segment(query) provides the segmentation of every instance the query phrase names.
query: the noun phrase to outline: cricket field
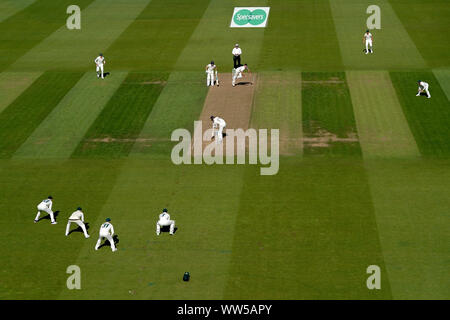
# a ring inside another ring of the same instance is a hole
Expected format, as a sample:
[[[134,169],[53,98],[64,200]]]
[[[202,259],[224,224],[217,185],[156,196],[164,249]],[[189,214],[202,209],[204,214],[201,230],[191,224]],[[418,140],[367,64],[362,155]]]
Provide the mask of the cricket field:
[[[412,299],[450,299],[450,32],[450,2],[444,0],[128,0],[0,0],[0,299]],[[177,142],[171,141],[171,133],[178,128],[194,131],[194,121],[203,120],[205,130],[211,113],[227,120],[227,128],[279,129],[279,171],[273,175],[260,175],[263,164],[174,164],[170,155]],[[229,28],[234,7],[271,7],[266,28]],[[241,85],[231,87],[232,53],[235,42],[242,48],[242,63],[247,63],[252,73],[243,77]],[[115,253],[106,245],[94,251],[100,225],[109,216],[119,239]],[[379,6],[380,26],[370,30],[374,37],[373,54],[363,54],[363,39],[371,5]],[[83,208],[90,238],[86,240],[79,230],[64,236],[68,216],[79,206]],[[57,224],[52,226],[46,217],[33,224],[39,202],[52,194]],[[163,208],[167,208],[178,227],[174,235],[155,233],[155,225]],[[206,87],[205,66],[213,59],[218,67],[220,87]],[[81,289],[67,289],[68,266],[79,266]],[[80,28],[68,29],[69,5],[80,7]],[[94,60],[101,52],[105,57],[105,80],[97,79]],[[431,98],[416,96],[418,79],[429,83]],[[375,266],[379,287],[369,287],[371,266]],[[182,281],[184,272],[190,272],[190,282]]]

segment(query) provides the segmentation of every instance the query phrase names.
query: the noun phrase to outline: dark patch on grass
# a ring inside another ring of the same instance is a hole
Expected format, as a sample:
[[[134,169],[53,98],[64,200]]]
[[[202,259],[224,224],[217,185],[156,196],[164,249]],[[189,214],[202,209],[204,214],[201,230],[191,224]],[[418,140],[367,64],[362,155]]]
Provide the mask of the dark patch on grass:
[[[69,5],[73,4],[73,0],[41,0],[33,3],[25,9],[18,12],[0,24],[0,33],[1,37],[0,46],[0,71],[2,71],[8,66],[12,64],[29,50],[66,23],[66,10]],[[80,0],[75,3],[83,10],[94,0]]]
[[[97,118],[73,153],[71,157],[100,157],[115,158],[127,156],[134,144],[139,141],[138,137],[154,105],[166,82],[168,74],[163,73],[130,73],[115,93]]]
[[[302,108],[303,136],[304,154],[309,155],[323,154],[330,155],[361,155],[361,151],[358,139],[355,119],[349,91],[346,82],[344,73],[302,73]]]
[[[431,156],[446,157],[450,156],[450,105],[446,96],[432,72],[391,72],[390,76],[400,102],[404,113],[417,144],[422,155],[427,156]],[[418,90],[417,80],[421,80],[429,83],[430,99],[425,96],[416,97]]]
[[[10,158],[13,154],[28,137],[40,124],[81,77],[83,73],[64,72],[66,73],[49,72],[45,72],[28,88],[0,114],[0,158]]]

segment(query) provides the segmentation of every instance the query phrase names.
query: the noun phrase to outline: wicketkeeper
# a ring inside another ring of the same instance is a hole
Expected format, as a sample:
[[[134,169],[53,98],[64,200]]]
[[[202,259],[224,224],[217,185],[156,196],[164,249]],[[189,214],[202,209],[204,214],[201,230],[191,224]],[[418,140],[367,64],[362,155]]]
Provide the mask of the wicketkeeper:
[[[168,226],[170,226],[170,235],[173,235],[174,233],[175,225],[175,221],[170,219],[170,215],[168,213],[167,209],[163,209],[163,211],[159,216],[159,220],[156,224],[156,234],[159,235],[160,235],[160,231],[161,227]]]

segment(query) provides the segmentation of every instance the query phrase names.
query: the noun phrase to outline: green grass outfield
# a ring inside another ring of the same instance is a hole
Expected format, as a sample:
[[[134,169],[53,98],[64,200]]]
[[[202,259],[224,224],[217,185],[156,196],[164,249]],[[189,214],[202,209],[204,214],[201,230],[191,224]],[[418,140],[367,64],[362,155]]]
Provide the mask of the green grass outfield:
[[[80,0],[82,30],[68,30],[65,25],[69,1],[39,0],[0,0],[0,273],[0,299],[449,299],[450,165],[450,65],[448,24],[450,8],[447,0],[368,0],[126,0]],[[279,128],[282,143],[279,174],[261,177],[258,165],[174,165],[170,160],[172,130],[179,128],[193,129],[193,121],[199,119],[208,90],[205,86],[204,66],[213,58],[221,72],[231,72],[231,49],[237,41],[243,49],[243,59],[258,76],[249,123],[254,128]],[[234,6],[271,6],[267,29],[230,29],[229,25]],[[381,30],[373,30],[375,54],[363,55],[362,38],[367,20],[366,7],[375,4],[381,8]],[[119,240],[117,253],[106,247],[94,251],[100,224],[110,216]],[[64,237],[67,218],[79,206],[83,207],[91,238],[86,240],[79,231]],[[51,193],[58,223],[52,226],[46,218],[34,225],[37,204]],[[155,224],[161,209],[166,207],[179,228],[174,236],[155,234]],[[81,290],[67,290],[67,266],[78,265],[81,269]],[[368,290],[366,268],[374,264],[381,268],[381,290]],[[96,79],[93,59],[101,52],[105,55],[108,75],[104,81]],[[418,79],[429,82],[432,98],[416,97]],[[181,281],[185,270],[192,274],[189,283]]]

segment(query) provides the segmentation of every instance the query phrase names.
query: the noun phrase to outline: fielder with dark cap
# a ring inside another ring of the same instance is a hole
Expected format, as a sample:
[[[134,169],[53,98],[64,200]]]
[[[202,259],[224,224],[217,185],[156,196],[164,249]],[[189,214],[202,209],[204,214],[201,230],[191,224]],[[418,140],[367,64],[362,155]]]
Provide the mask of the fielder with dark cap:
[[[168,226],[170,226],[170,235],[173,235],[174,233],[175,226],[175,222],[174,220],[170,220],[170,216],[168,213],[167,209],[164,208],[162,213],[159,216],[159,220],[156,224],[156,234],[159,235],[160,235],[160,231],[161,227]]]
[[[110,222],[111,220],[110,218],[106,218],[104,223],[101,225],[99,233],[99,238],[96,244],[95,249],[97,251],[103,239],[106,238],[109,242],[111,246],[111,248],[113,252],[117,251],[113,238],[114,234],[114,230],[113,226]]]
[[[84,222],[84,215],[81,207],[78,207],[76,211],[73,212],[69,218],[66,228],[66,230],[65,235],[68,236],[70,228],[71,223],[74,223],[78,225],[82,229],[86,239],[90,237],[87,232]]]

